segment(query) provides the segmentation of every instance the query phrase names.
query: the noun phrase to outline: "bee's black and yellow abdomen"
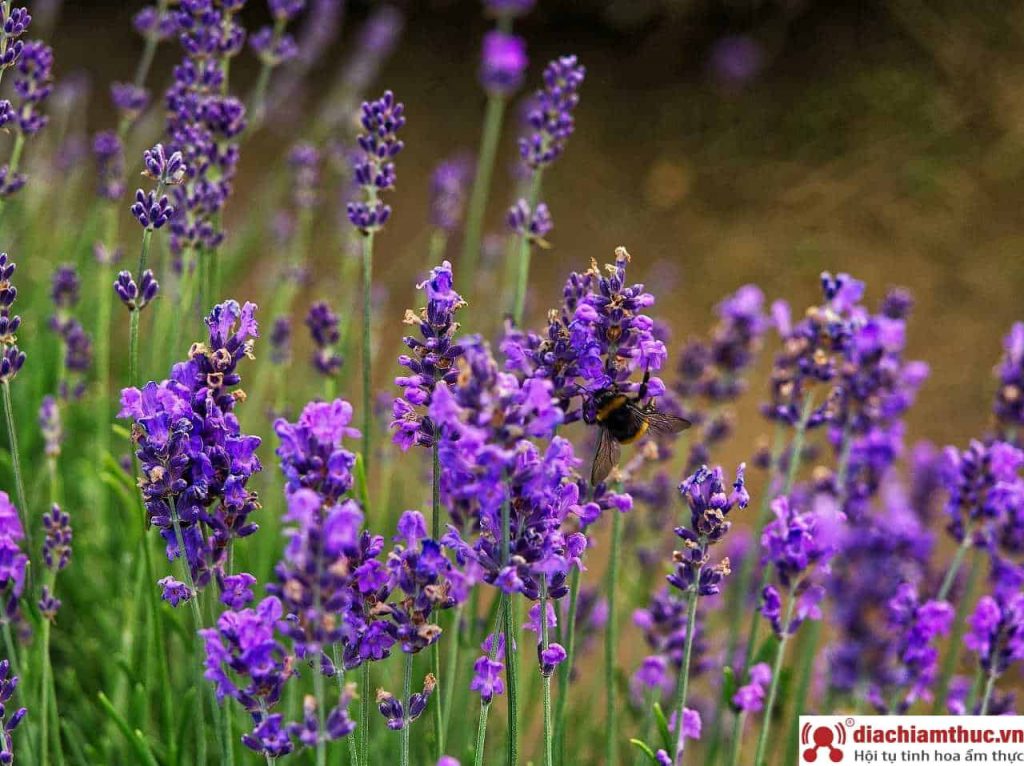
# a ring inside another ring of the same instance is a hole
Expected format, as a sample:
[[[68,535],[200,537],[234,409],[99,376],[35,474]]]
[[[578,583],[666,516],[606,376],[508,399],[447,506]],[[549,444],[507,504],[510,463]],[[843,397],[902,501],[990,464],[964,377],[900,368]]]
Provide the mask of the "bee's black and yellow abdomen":
[[[639,420],[639,428],[631,435],[624,438],[618,438],[619,441],[624,444],[630,444],[636,441],[645,435],[649,428],[649,423],[645,420]]]
[[[616,394],[609,398],[598,407],[596,414],[596,420],[600,423],[604,423],[612,418],[615,413],[628,405],[629,401],[628,397],[622,394]]]

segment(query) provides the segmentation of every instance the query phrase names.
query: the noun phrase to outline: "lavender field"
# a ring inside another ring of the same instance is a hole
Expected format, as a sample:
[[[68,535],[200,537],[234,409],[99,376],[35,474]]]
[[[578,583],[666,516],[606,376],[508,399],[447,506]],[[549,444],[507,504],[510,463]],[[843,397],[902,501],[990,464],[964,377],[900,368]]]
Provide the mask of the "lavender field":
[[[824,2],[734,3],[447,0],[401,3],[330,0],[159,0],[154,4],[0,0],[0,765],[459,764],[770,766],[799,762],[799,714],[1015,715],[1024,657],[1024,316],[1020,310],[1023,45],[1016,16],[994,5],[892,0],[867,11]]]

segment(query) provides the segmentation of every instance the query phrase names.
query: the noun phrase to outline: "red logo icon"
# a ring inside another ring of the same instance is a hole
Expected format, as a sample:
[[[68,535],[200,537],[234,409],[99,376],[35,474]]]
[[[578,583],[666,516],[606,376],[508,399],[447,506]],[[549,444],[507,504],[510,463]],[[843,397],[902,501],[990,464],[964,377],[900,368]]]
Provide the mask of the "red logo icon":
[[[831,728],[824,726],[813,727],[808,723],[801,729],[801,744],[807,747],[802,751],[802,758],[804,762],[809,763],[817,762],[822,750],[827,752],[828,760],[834,763],[842,763],[844,756],[843,751],[836,745],[844,745],[846,741],[846,730],[838,723]]]

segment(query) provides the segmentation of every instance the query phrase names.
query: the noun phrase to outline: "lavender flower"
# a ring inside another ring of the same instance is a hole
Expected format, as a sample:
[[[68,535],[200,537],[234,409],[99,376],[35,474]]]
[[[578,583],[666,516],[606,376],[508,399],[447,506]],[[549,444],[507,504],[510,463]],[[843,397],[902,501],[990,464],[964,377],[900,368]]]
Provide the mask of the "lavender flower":
[[[745,509],[749,501],[749,494],[746,490],[744,477],[745,465],[740,464],[731,492],[726,494],[723,472],[720,466],[711,471],[705,466],[681,483],[679,488],[691,511],[689,527],[677,527],[674,532],[683,542],[684,550],[673,553],[675,570],[668,578],[669,583],[683,592],[688,592],[696,587],[698,596],[710,596],[719,593],[721,581],[731,572],[728,558],[710,567],[710,546],[722,540],[732,524],[726,517],[735,505]]]
[[[19,708],[7,719],[6,713],[7,708],[17,688],[19,681],[19,677],[10,675],[11,669],[9,660],[3,658],[0,662],[0,764],[7,766],[14,763],[14,748],[12,735],[27,713],[27,709],[23,707]]]
[[[803,412],[816,384],[834,384],[840,367],[857,331],[866,320],[866,312],[859,304],[864,292],[864,284],[846,274],[834,276],[826,272],[822,274],[823,303],[810,308],[799,322],[792,324],[788,305],[781,301],[771,306],[776,328],[784,343],[782,352],[776,356],[771,377],[771,401],[762,407],[763,414],[770,419],[793,425],[803,424],[803,428],[814,428],[826,422],[830,416],[831,394],[814,402],[815,406],[805,417]]]
[[[1024,480],[1021,476],[1021,470],[1024,465],[1024,452],[1008,443],[997,441],[987,445],[973,440],[968,448],[962,452],[947,446],[945,453],[944,483],[949,493],[946,511],[949,518],[948,530],[958,542],[968,541],[976,546],[992,548],[1000,544],[1012,551],[1021,549],[1024,524],[1019,499],[1024,496]]]
[[[82,377],[89,370],[92,360],[92,340],[79,321],[70,314],[77,304],[79,283],[77,272],[72,266],[62,266],[54,273],[51,289],[51,296],[57,312],[50,318],[50,327],[60,338],[64,353],[62,377],[60,382],[61,394],[65,399],[77,398],[84,393],[85,383]],[[70,380],[63,377],[65,373],[70,376]]]
[[[767,663],[759,663],[752,666],[748,672],[748,683],[738,688],[730,700],[735,710],[746,713],[756,713],[762,711],[764,704],[766,687],[771,683],[772,677],[771,669]]]
[[[140,311],[148,305],[159,293],[159,285],[151,269],[146,269],[142,274],[138,285],[135,281],[130,271],[124,270],[119,273],[113,285],[115,293],[129,311]]]
[[[186,171],[183,182],[173,188],[171,203],[174,211],[170,222],[172,251],[179,260],[185,251],[216,249],[222,240],[221,213],[232,190],[239,156],[238,138],[246,126],[246,106],[227,92],[226,75],[229,61],[240,52],[244,44],[245,34],[236,17],[245,0],[234,0],[228,3],[195,2],[183,4],[176,14],[179,38],[185,57],[174,70],[174,80],[164,96],[167,109],[166,131],[171,149],[181,152]],[[155,36],[158,22],[147,27]]]
[[[339,319],[326,302],[321,301],[315,303],[311,306],[305,322],[315,346],[312,360],[313,366],[319,373],[328,377],[334,377],[342,366],[343,359],[335,350],[340,340]]]
[[[969,629],[964,639],[965,646],[976,654],[982,668],[993,675],[1003,674],[1011,665],[1024,659],[1024,592],[1013,592],[997,591],[994,596],[985,595],[981,598],[969,620]]]
[[[274,319],[269,337],[269,341],[271,348],[271,361],[277,365],[287,364],[291,358],[291,320],[285,316],[279,316]]]
[[[948,602],[933,600],[922,602],[914,586],[905,582],[888,603],[888,619],[890,626],[897,632],[898,638],[892,649],[895,655],[895,667],[889,680],[895,691],[874,686],[868,694],[880,712],[905,713],[917,699],[930,700],[932,687],[938,667],[939,650],[935,646],[936,639],[947,634],[951,627],[954,615],[952,606]],[[896,699],[896,710],[889,710],[890,702]]]
[[[130,125],[136,122],[149,103],[150,95],[146,89],[133,83],[121,82],[116,82],[111,85],[110,93],[112,102],[119,115],[121,125]]]
[[[24,363],[26,356],[18,347],[16,334],[21,325],[21,317],[12,313],[12,307],[17,297],[17,288],[10,282],[17,265],[9,259],[8,254],[0,251],[0,381],[9,382],[14,379]]]
[[[156,189],[148,192],[138,189],[135,196],[135,203],[131,205],[131,212],[143,229],[152,231],[163,227],[175,215],[175,207],[171,205],[169,198],[161,192],[168,186],[176,186],[184,184],[187,170],[180,150],[167,155],[162,144],[157,143],[152,149],[144,151],[144,175],[156,181]]]
[[[536,92],[526,120],[534,132],[520,139],[520,155],[527,165],[535,171],[550,165],[562,154],[575,128],[575,119],[573,113],[579,101],[578,90],[585,77],[585,68],[578,63],[575,56],[564,56],[549,63],[543,73],[544,87]]]
[[[563,418],[546,381],[529,379],[520,384],[514,376],[500,372],[487,346],[473,337],[464,343],[463,371],[453,388],[443,383],[435,387],[428,414],[441,431],[442,491],[456,523],[441,540],[455,551],[460,565],[470,560],[483,568],[485,581],[509,593],[521,592],[533,601],[540,598],[540,577],[547,579],[549,597],[557,599],[566,593],[565,578],[587,545],[582,533],[569,531],[573,520],[585,512],[579,502],[578,461],[568,441],[556,436],[543,452],[528,437],[549,437]],[[511,536],[507,552],[501,541],[501,512],[506,501],[512,509]],[[477,530],[477,538],[471,545],[464,537]]]
[[[346,737],[355,730],[356,725],[349,715],[348,710],[350,703],[355,697],[355,684],[347,684],[343,689],[336,704],[326,713],[323,733],[320,732],[320,723],[316,698],[307,694],[303,703],[303,719],[301,723],[290,724],[288,728],[289,734],[307,747],[314,748],[321,742],[329,742]]]
[[[111,201],[117,201],[123,196],[126,187],[125,174],[124,149],[122,141],[114,130],[98,132],[93,139],[93,153],[96,159],[97,167],[97,193],[101,198]]]
[[[204,677],[215,684],[216,698],[221,703],[228,697],[236,699],[252,716],[254,729],[242,738],[245,745],[256,752],[276,756],[292,752],[292,745],[280,730],[280,719],[268,716],[267,711],[279,701],[285,684],[293,674],[291,659],[275,634],[283,614],[282,606],[278,598],[268,597],[253,608],[226,611],[218,618],[216,627],[198,631],[203,640],[206,654]]]
[[[401,590],[405,597],[394,603],[380,605],[375,614],[390,616],[394,623],[392,631],[403,652],[413,655],[437,641],[441,633],[441,627],[429,621],[435,609],[449,609],[457,604],[451,579],[458,576],[449,560],[444,556],[438,543],[427,536],[425,519],[418,511],[406,511],[398,521],[398,533],[394,539],[399,542],[388,556],[387,565],[390,580],[388,590]]]
[[[120,417],[135,420],[133,435],[142,472],[140,481],[150,522],[162,532],[170,560],[184,554],[194,583],[200,589],[223,570],[232,540],[252,534],[258,528],[248,518],[259,506],[257,496],[246,486],[253,473],[262,469],[255,452],[261,439],[243,433],[233,411],[236,403],[245,397],[237,387],[242,379],[235,369],[242,357],[252,357],[253,340],[258,335],[254,304],[229,301],[216,306],[206,320],[209,330],[208,342],[192,344],[188,360],[173,366],[170,380],[148,383],[143,389],[127,388],[122,391]],[[186,550],[180,551],[176,530],[179,526]]]
[[[436,687],[437,680],[433,675],[428,673],[424,679],[422,692],[413,693],[407,701],[402,701],[383,689],[378,689],[376,699],[379,711],[386,719],[388,728],[392,730],[401,730],[407,727],[423,713]]]
[[[419,328],[421,339],[406,335],[403,341],[412,354],[399,356],[398,362],[411,374],[397,377],[394,383],[403,389],[403,396],[393,400],[391,427],[395,432],[392,440],[405,450],[414,445],[430,447],[437,441],[435,422],[423,411],[430,407],[435,388],[442,382],[450,386],[456,383],[459,373],[458,362],[463,352],[463,347],[453,341],[460,325],[454,320],[455,312],[466,304],[454,289],[451,264],[446,260],[440,266],[432,269],[429,278],[416,287],[426,293],[427,305],[418,313],[406,311],[405,323]]]
[[[484,36],[479,76],[483,89],[493,96],[508,97],[522,86],[524,76],[528,63],[525,40],[520,37],[493,29]]]
[[[316,206],[318,190],[320,183],[320,153],[314,145],[306,142],[299,142],[294,145],[288,155],[288,164],[292,174],[292,203],[297,210],[311,210]]]
[[[173,607],[177,607],[180,604],[189,601],[195,594],[186,584],[170,576],[166,576],[158,580],[158,584],[161,588],[161,598]]]
[[[3,620],[9,621],[17,617],[19,609],[18,603],[24,591],[26,569],[29,562],[28,558],[21,550],[19,542],[25,538],[24,529],[16,509],[6,492],[0,491],[0,593],[3,599]]]
[[[508,359],[506,367],[521,376],[549,380],[567,423],[581,418],[590,423],[595,422],[596,413],[592,393],[611,387],[624,393],[637,393],[641,383],[631,380],[636,373],[660,370],[667,356],[664,343],[656,336],[654,322],[645,312],[656,300],[641,284],[627,285],[626,271],[631,259],[625,248],[617,248],[615,263],[607,266],[603,275],[595,262],[587,272],[570,274],[564,289],[562,306],[549,314],[548,327],[543,335],[509,331],[501,346]],[[660,398],[665,391],[663,380],[653,375],[648,382],[648,396]]]
[[[644,689],[655,690],[662,701],[668,701],[673,693],[679,673],[683,666],[684,653],[689,629],[686,600],[679,597],[676,589],[664,587],[658,590],[652,597],[649,605],[633,612],[633,624],[642,631],[646,644],[653,653],[645,658],[633,676],[632,685],[638,701],[642,700]],[[694,639],[690,671],[692,676],[698,675],[705,670],[707,646],[699,620],[694,627]]]
[[[59,409],[56,399],[52,396],[45,396],[42,401],[39,412],[39,427],[44,440],[46,458],[54,460],[60,456],[63,437],[63,431]]]
[[[553,222],[548,208],[545,203],[538,203],[532,210],[526,199],[521,199],[508,210],[506,221],[509,228],[514,234],[523,237],[532,244],[536,244],[542,247],[547,247],[545,238],[553,228]]]
[[[55,572],[63,570],[70,561],[73,535],[69,515],[61,509],[58,505],[54,504],[49,512],[44,514],[42,522],[44,537],[42,549],[43,560],[47,568]]]
[[[504,665],[501,660],[496,658],[504,656],[504,634],[489,634],[482,647],[483,653],[474,663],[474,675],[470,684],[470,689],[480,694],[482,705],[489,705],[495,696],[504,694],[505,686],[502,677],[504,670]]]
[[[430,187],[431,204],[430,209],[430,224],[449,235],[455,231],[462,222],[465,211],[468,189],[473,173],[473,162],[465,156],[460,155],[450,159],[444,160],[437,165],[432,173]]]
[[[379,199],[379,193],[393,189],[396,177],[393,159],[402,149],[405,144],[396,136],[405,123],[404,105],[395,101],[392,91],[386,91],[379,100],[362,103],[361,124],[364,131],[358,138],[360,152],[353,160],[352,169],[355,183],[362,189],[363,200],[347,203],[348,220],[365,236],[381,229],[390,216],[391,208]]]
[[[1004,340],[1004,354],[996,371],[999,383],[999,388],[994,406],[994,412],[1001,431],[1001,437],[1012,442],[1018,441],[1020,428],[1024,425],[1024,323],[1018,321],[1011,328]]]
[[[775,517],[764,529],[761,539],[762,564],[771,567],[777,583],[787,591],[792,602],[788,605],[784,617],[782,596],[774,585],[767,585],[761,595],[761,614],[770,621],[777,636],[793,635],[805,619],[820,619],[821,613],[819,606],[825,594],[822,586],[813,582],[812,575],[815,569],[827,574],[829,561],[838,552],[839,528],[844,519],[837,509],[824,508],[812,510],[801,510],[795,506],[793,497],[783,495],[774,500],[771,507]]]
[[[173,10],[165,9],[161,10],[159,6],[145,6],[133,16],[133,25],[135,29],[143,38],[157,42],[162,42],[170,39],[178,32],[179,26]]]

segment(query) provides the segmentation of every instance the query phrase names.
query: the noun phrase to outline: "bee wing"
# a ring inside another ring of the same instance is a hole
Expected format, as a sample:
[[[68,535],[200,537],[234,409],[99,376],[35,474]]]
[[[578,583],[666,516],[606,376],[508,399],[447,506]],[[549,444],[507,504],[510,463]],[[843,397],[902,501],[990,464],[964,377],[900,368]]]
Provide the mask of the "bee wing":
[[[667,434],[665,435],[677,434],[691,427],[692,423],[685,419],[671,414],[654,411],[648,411],[644,413],[644,418],[648,425],[649,431],[656,434]]]
[[[620,451],[619,442],[604,428],[600,428],[598,444],[592,468],[591,483],[594,487],[604,480],[619,461]]]

